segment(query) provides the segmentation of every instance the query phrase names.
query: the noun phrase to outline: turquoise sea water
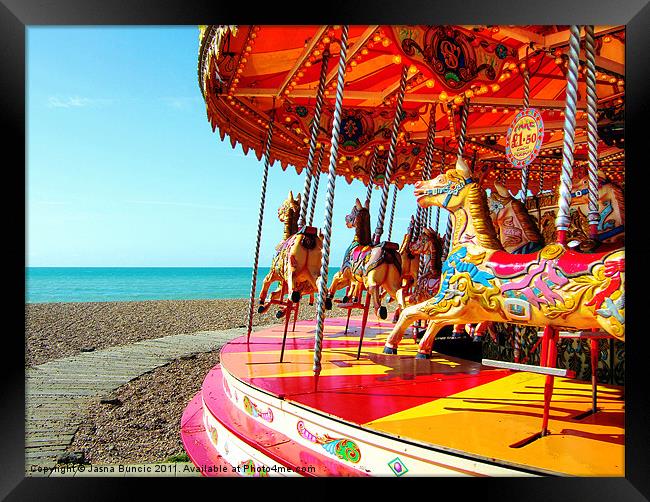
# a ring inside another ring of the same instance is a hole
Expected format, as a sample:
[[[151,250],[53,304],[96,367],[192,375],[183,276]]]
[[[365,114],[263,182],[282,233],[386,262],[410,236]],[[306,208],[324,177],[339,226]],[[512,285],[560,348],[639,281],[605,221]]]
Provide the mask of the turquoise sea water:
[[[26,303],[61,302],[132,301],[151,300],[217,299],[224,298],[248,298],[250,294],[252,272],[252,268],[221,267],[208,268],[66,268],[30,267],[26,269]],[[263,279],[268,272],[268,267],[260,267],[258,271],[257,290],[258,294]],[[329,274],[330,279],[339,268],[331,267]],[[276,289],[273,284],[270,291]]]

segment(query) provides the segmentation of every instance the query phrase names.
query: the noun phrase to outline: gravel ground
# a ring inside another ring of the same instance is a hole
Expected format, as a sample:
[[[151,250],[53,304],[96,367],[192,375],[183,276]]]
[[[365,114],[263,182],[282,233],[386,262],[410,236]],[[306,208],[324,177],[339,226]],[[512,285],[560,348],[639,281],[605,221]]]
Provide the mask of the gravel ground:
[[[213,300],[71,303],[53,303],[27,304],[25,310],[26,332],[26,366],[34,366],[51,360],[78,354],[84,347],[93,347],[97,350],[163,336],[207,330],[228,329],[247,325],[248,299],[221,300]],[[276,308],[271,308],[266,314],[254,314],[254,325],[282,322],[275,318]],[[299,319],[315,319],[315,305],[310,307],[306,301],[301,304]],[[345,316],[347,311],[334,307],[332,311],[326,312],[327,316]]]
[[[98,400],[88,407],[86,419],[78,430],[68,451],[75,452],[83,451],[92,464],[110,464],[149,463],[167,460],[170,456],[184,453],[180,432],[180,422],[183,411],[192,397],[198,392],[207,373],[220,360],[217,351],[197,355],[191,359],[179,359],[135,379],[110,394],[122,401],[121,405],[100,404]]]

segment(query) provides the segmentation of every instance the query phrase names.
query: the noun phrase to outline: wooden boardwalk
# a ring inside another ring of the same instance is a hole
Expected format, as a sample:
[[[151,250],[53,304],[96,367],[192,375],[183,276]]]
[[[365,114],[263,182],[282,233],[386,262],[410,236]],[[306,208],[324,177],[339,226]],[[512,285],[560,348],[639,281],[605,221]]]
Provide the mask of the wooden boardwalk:
[[[84,412],[91,401],[107,395],[120,386],[141,375],[183,356],[214,350],[231,340],[246,333],[244,327],[226,330],[201,332],[168,336],[81,354],[52,361],[26,369],[25,466],[27,476],[48,476],[49,472],[42,470],[54,467],[58,455],[64,452],[71,443],[74,435],[84,418]]]

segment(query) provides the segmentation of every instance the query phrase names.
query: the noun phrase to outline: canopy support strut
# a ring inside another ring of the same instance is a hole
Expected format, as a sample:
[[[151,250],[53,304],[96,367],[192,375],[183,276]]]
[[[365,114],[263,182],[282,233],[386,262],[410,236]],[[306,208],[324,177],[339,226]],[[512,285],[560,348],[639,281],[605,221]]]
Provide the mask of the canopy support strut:
[[[325,303],[327,296],[327,285],[333,209],[334,202],[336,175],[336,168],[338,156],[338,145],[340,130],[341,115],[346,67],[346,57],[348,41],[348,25],[343,25],[341,34],[339,63],[334,111],[333,113],[331,146],[329,163],[325,221],[323,227],[323,244],[317,310],[317,322],[314,346],[313,370],[316,375],[320,374],[321,366],[322,345],[324,330]]]

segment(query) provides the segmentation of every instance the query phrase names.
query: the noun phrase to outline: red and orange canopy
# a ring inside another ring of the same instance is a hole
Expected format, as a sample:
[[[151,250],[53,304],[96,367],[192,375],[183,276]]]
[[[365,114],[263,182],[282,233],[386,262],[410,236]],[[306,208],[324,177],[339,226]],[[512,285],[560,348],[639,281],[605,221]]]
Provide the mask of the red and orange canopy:
[[[373,152],[376,148],[379,161],[375,183],[382,179],[395,112],[395,102],[403,66],[409,67],[392,181],[400,187],[421,179],[429,121],[433,115],[436,129],[433,174],[454,161],[458,150],[459,110],[466,98],[469,102],[465,158],[481,173],[486,187],[497,179],[516,192],[520,186],[520,170],[510,165],[505,156],[505,135],[516,113],[523,109],[525,67],[530,73],[530,105],[542,114],[545,132],[541,152],[530,168],[529,189],[537,193],[541,171],[544,190],[556,186],[561,167],[569,26],[406,26],[354,25],[349,30],[339,157],[337,172],[349,182],[356,178],[368,183]],[[200,26],[199,82],[213,129],[218,129],[222,139],[228,134],[233,147],[239,142],[246,153],[250,148],[261,158],[270,119],[275,120],[271,160],[294,166],[300,173],[307,162],[310,132],[324,52],[328,52],[326,88],[317,147],[326,149],[322,170],[327,170],[340,49],[341,26],[209,26]],[[595,26],[600,166],[611,178],[621,180],[624,173],[623,123],[625,30],[622,26]],[[581,49],[575,160],[576,177],[586,169],[585,49]]]

